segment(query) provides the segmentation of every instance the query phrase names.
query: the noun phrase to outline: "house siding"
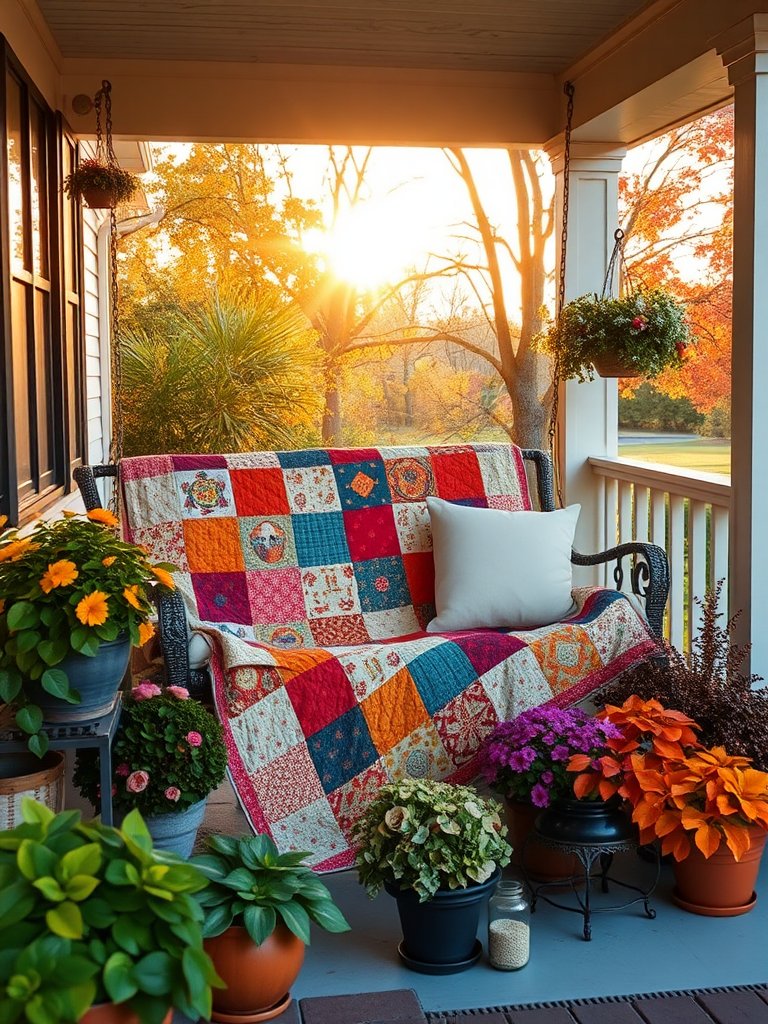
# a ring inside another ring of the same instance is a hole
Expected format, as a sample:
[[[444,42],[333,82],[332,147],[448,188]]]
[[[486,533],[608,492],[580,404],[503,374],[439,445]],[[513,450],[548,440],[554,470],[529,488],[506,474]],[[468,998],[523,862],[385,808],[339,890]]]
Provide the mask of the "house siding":
[[[106,433],[105,411],[102,401],[102,375],[104,371],[104,360],[102,340],[100,336],[101,304],[98,255],[100,216],[85,208],[83,219],[83,249],[84,333],[86,360],[85,366],[86,378],[87,438],[88,463],[97,464],[104,461],[109,443],[105,441]]]

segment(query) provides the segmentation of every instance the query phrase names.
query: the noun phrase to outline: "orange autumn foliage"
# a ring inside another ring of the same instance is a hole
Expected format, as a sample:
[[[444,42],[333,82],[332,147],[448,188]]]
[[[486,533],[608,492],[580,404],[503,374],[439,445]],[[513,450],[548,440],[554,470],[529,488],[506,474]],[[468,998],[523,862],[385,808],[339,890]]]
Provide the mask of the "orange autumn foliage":
[[[728,755],[724,747],[705,748],[696,740],[696,723],[682,713],[664,708],[657,700],[643,701],[634,694],[620,708],[609,704],[599,713],[621,729],[624,739],[608,741],[616,753],[593,761],[583,755],[573,755],[567,768],[578,773],[573,789],[579,798],[598,795],[604,799],[617,794],[629,802],[643,845],[660,839],[662,852],[682,861],[691,852],[691,839],[707,859],[719,849],[723,839],[737,861],[751,847],[751,826],[768,830],[768,773],[753,769],[749,758]]]

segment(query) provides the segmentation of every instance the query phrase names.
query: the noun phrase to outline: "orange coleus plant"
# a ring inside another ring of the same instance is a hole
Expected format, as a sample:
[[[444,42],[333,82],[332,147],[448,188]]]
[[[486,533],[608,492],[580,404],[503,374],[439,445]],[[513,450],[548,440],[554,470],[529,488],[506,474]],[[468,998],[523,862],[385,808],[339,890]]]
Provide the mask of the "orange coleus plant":
[[[662,854],[671,854],[677,861],[685,859],[691,851],[691,838],[706,859],[719,849],[723,839],[737,862],[751,846],[753,827],[768,830],[768,773],[751,768],[749,759],[729,756],[723,747],[693,749],[683,758],[659,758],[653,754],[631,754],[632,770],[641,796],[633,805],[633,819],[639,827],[641,843],[649,843],[660,837]]]
[[[649,752],[660,758],[684,758],[686,748],[698,745],[695,730],[699,727],[692,719],[678,711],[666,709],[658,700],[644,700],[634,694],[620,706],[606,705],[597,716],[609,721],[618,728],[622,737],[609,739],[606,744],[612,752],[594,760],[582,754],[573,755],[568,762],[568,770],[579,773],[574,781],[574,792],[578,798],[599,797],[606,800],[617,794],[634,804],[639,794],[631,762],[632,755],[637,751]]]

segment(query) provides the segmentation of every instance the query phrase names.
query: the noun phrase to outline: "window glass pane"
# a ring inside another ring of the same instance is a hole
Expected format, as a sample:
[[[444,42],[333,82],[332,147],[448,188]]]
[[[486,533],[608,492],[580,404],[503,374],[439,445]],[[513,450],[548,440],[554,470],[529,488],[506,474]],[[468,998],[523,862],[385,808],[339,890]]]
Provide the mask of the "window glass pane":
[[[15,438],[16,472],[20,502],[33,495],[35,489],[32,479],[32,449],[30,431],[29,369],[27,300],[30,289],[29,285],[14,281],[11,286],[11,304],[13,391],[15,413],[13,423]]]
[[[9,203],[9,238],[11,259],[14,266],[23,267],[29,265],[26,258],[23,215],[23,193],[24,179],[23,170],[22,95],[20,85],[12,75],[6,73],[7,154]]]
[[[43,276],[48,277],[48,207],[46,161],[46,142],[44,113],[36,104],[31,103],[31,159],[30,164],[32,247],[34,272]]]

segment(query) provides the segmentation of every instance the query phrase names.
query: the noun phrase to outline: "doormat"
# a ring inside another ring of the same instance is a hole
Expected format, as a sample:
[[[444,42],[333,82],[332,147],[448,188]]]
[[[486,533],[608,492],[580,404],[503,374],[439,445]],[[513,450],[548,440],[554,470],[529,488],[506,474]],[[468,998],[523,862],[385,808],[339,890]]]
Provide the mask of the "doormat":
[[[456,1011],[426,1012],[429,1024],[462,1024],[470,1019],[477,1019],[478,1024],[687,1024],[691,1022],[698,1024],[723,1024],[740,1021],[750,1024],[768,1024],[768,984],[750,985],[601,997],[551,1002],[541,1002]]]

